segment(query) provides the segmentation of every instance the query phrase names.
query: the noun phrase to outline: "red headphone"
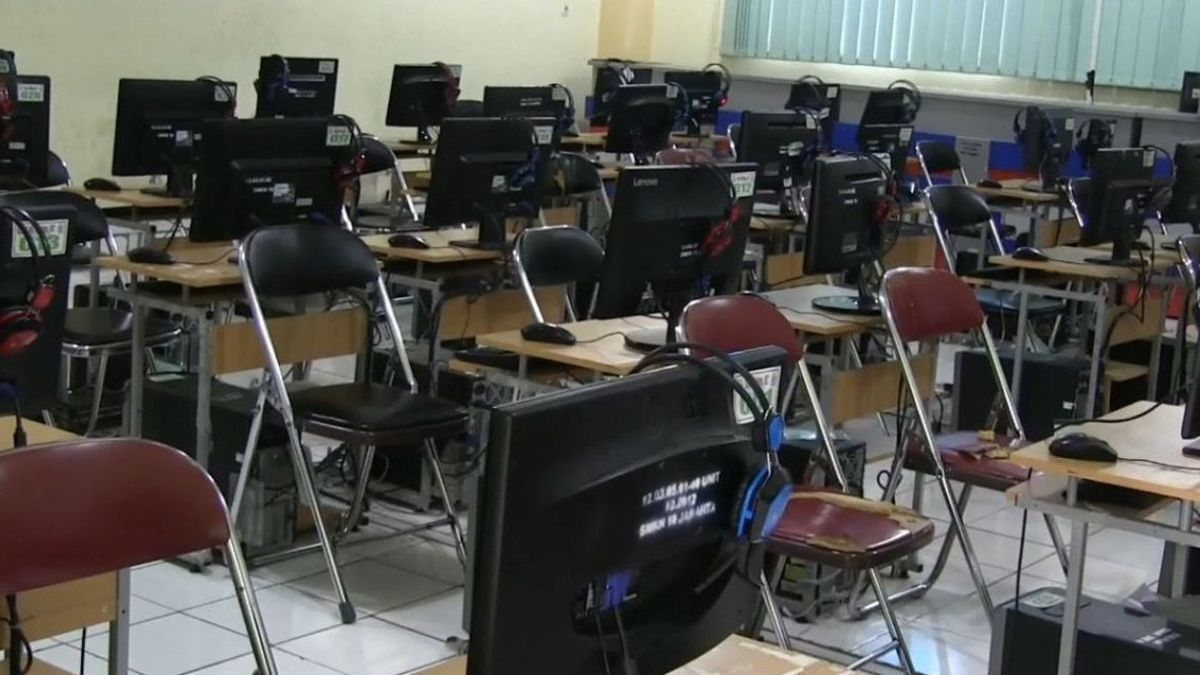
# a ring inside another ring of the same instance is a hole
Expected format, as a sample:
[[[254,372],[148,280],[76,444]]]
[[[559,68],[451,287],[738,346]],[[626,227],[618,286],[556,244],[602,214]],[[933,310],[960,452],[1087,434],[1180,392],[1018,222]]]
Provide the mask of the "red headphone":
[[[51,249],[44,232],[36,220],[23,210],[9,205],[0,205],[0,213],[5,214],[13,227],[14,235],[18,229],[30,249],[33,270],[26,287],[22,300],[23,304],[10,306],[0,311],[0,359],[15,356],[37,341],[43,326],[42,313],[52,305],[55,297],[55,277],[51,274],[42,274],[42,251],[49,253]]]
[[[15,114],[18,82],[14,54],[10,51],[0,50],[0,66],[4,67],[0,74],[0,140],[7,141],[11,136],[14,127],[7,121]]]
[[[455,75],[452,68],[448,64],[438,61],[433,64],[442,70],[447,83],[445,93],[447,112],[453,109],[456,105],[461,94],[461,78]]]

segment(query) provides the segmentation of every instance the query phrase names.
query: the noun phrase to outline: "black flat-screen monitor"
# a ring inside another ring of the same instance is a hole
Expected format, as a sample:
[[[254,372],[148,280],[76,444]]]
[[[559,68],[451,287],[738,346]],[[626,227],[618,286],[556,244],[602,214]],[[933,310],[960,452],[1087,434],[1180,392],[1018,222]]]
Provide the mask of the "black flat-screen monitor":
[[[452,109],[456,99],[456,93],[461,86],[461,67],[435,64],[416,65],[394,65],[385,120],[386,126],[401,127],[416,127],[420,142],[431,142],[429,127],[438,127]]]
[[[443,121],[436,153],[431,166],[432,175],[423,224],[431,228],[453,227],[468,223],[479,223],[479,236],[476,242],[455,242],[456,245],[498,249],[506,247],[505,219],[509,217],[535,218],[540,208],[541,187],[549,170],[551,157],[557,149],[559,135],[556,118],[448,118]]]
[[[490,416],[488,456],[480,497],[481,523],[473,529],[478,553],[473,582],[468,675],[667,673],[695,659],[752,622],[759,605],[760,550],[735,534],[732,524],[743,488],[766,459],[752,448],[749,429],[738,422],[731,385],[716,374],[687,366],[660,370],[499,406]],[[781,349],[745,351],[735,357],[753,372],[768,371],[785,382],[789,366]]]
[[[113,150],[112,173],[116,176],[168,175],[167,193],[176,196],[190,196],[195,147],[202,141],[197,132],[206,121],[233,117],[236,101],[236,83],[202,80],[120,79]]]
[[[593,126],[602,127],[607,126],[612,98],[616,93],[620,86],[630,84],[651,84],[653,71],[649,68],[623,67],[618,65],[613,67],[600,67],[595,70],[595,79],[592,98],[592,112],[589,120]],[[624,82],[619,71],[626,73],[627,77]]]
[[[1026,171],[1038,174],[1042,188],[1046,190],[1056,190],[1063,167],[1069,159],[1074,147],[1075,119],[1073,112],[1068,110],[1043,109],[1037,106],[1028,106],[1024,113],[1025,124],[1020,139],[1024,155],[1024,167]]]
[[[664,82],[680,88],[686,96],[688,105],[687,133],[698,136],[706,130],[710,133],[717,123],[720,110],[726,103],[722,73],[716,70],[702,71],[671,71],[664,73]]]
[[[610,101],[609,114],[605,150],[612,153],[633,154],[639,163],[647,163],[652,155],[669,147],[671,133],[677,120],[679,107],[669,85],[628,85],[620,87]]]
[[[769,113],[745,111],[742,116],[735,143],[738,160],[759,164],[756,190],[780,193],[804,182],[807,178],[810,161],[819,151],[820,132],[814,117],[804,113]]]
[[[199,153],[194,204],[189,239],[200,242],[239,239],[257,227],[300,222],[339,225],[343,192],[335,176],[335,168],[349,161],[352,150],[352,134],[346,121],[339,118],[303,118],[291,119],[214,120],[203,126],[204,142]]]
[[[880,201],[885,195],[887,183],[886,175],[879,163],[869,158],[852,156],[819,157],[815,163],[804,255],[804,273],[810,275],[850,272],[874,261],[879,252],[881,235],[876,221]],[[880,312],[876,300],[864,294],[861,288],[858,296],[820,298],[814,301],[814,307],[827,311],[860,314],[876,314]]]
[[[563,117],[567,102],[555,98],[553,86],[487,86],[484,90],[484,117],[522,117],[559,119]]]
[[[1200,140],[1177,143],[1174,156],[1175,174],[1171,199],[1163,214],[1164,221],[1170,223],[1189,223],[1194,229],[1200,226]]]
[[[735,292],[738,286],[753,205],[757,165],[752,163],[634,167],[623,169],[618,179],[602,274],[593,315],[594,319],[637,315],[647,285],[652,289],[658,306],[667,314],[668,330],[651,335],[641,334],[627,340],[634,346],[651,346],[673,340],[676,326],[685,304],[698,297]]]
[[[858,145],[861,152],[879,155],[886,155],[893,174],[897,176],[905,176],[908,158],[911,152],[914,130],[911,125],[895,124],[872,124],[860,126],[858,130]]]
[[[1190,71],[1185,71],[1183,75],[1180,93],[1180,100],[1179,111],[1186,113],[1195,113],[1200,112],[1200,72]]]
[[[785,108],[792,111],[806,110],[811,112],[821,121],[824,150],[829,150],[832,146],[832,141],[837,124],[840,120],[841,85],[816,81],[809,79],[803,79],[794,83],[791,87]]]
[[[51,82],[48,76],[17,75],[12,114],[0,120],[0,189],[15,190],[48,186],[50,182],[48,176],[50,109],[51,103]]]
[[[882,89],[869,92],[859,125],[899,125],[912,124],[913,120],[906,100],[906,90],[899,88]]]
[[[255,116],[260,118],[267,117],[328,117],[334,114],[339,63],[336,58],[292,57],[271,55],[261,57],[256,88],[258,96]]]
[[[1112,148],[1098,151],[1094,159],[1085,202],[1082,206],[1084,210],[1081,244],[1088,247],[1112,242],[1112,254],[1108,257],[1090,258],[1088,262],[1103,264],[1129,265],[1138,262],[1130,256],[1146,219],[1150,198],[1154,189],[1154,166],[1157,155],[1154,150],[1145,148]]]

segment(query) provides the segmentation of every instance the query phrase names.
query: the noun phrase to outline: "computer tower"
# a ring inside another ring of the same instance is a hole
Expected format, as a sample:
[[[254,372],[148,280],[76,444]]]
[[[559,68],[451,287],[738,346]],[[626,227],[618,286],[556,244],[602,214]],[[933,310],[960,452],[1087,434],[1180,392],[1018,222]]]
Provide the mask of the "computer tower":
[[[1074,671],[1078,675],[1126,675],[1133,673],[1160,675],[1193,675],[1200,671],[1200,630],[1156,616],[1143,616],[1127,612],[1120,606],[1085,596],[1080,610]],[[1064,592],[1058,588],[1042,588],[1023,595],[1019,614],[1012,601],[996,608],[988,675],[1052,675],[1056,673],[1061,634]]]
[[[1090,368],[1090,360],[1054,354],[1027,353],[1023,359],[1021,391],[1019,395],[1018,411],[1028,437],[1033,440],[1048,438],[1058,423],[1078,417],[1085,408]],[[999,394],[986,352],[982,350],[965,350],[956,354],[951,418],[957,429],[971,430],[984,428]],[[1007,381],[1011,382],[1013,362],[1011,349],[999,353]]]

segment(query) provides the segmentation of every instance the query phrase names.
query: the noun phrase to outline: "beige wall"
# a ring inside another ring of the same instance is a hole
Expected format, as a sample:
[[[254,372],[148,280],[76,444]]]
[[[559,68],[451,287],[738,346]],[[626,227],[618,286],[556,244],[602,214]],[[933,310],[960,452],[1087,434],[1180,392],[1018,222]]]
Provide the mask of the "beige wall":
[[[563,82],[581,98],[590,87],[589,59],[596,55],[600,0],[0,0],[1,47],[16,51],[21,71],[52,76],[52,147],[66,158],[76,179],[109,174],[117,81],[121,76],[183,78],[207,74],[236,79],[240,86],[239,115],[251,116],[256,102],[252,86],[260,56],[272,53],[337,57],[341,59],[338,111],[355,117],[366,131],[389,133],[382,125],[392,63],[442,61],[464,64],[464,97],[479,97],[484,84],[525,84]]]
[[[635,61],[653,61],[653,41],[655,36],[656,0],[600,0],[601,7],[599,21],[599,40],[596,56],[600,58],[614,58]]]

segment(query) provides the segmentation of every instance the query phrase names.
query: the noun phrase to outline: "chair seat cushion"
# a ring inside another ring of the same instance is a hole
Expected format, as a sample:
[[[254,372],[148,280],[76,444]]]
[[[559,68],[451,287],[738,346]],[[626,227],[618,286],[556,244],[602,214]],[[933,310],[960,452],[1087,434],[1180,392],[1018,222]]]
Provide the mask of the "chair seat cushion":
[[[92,347],[132,342],[133,314],[127,311],[106,307],[95,308],[70,308],[65,314],[63,338],[66,343]],[[180,329],[173,323],[148,317],[145,328],[145,337],[148,342],[176,334]]]
[[[443,431],[448,427],[465,426],[467,415],[465,410],[453,402],[420,394],[413,394],[409,390],[375,383],[346,383],[303,390],[290,395],[294,408],[299,416],[307,420],[332,427],[362,432],[382,433],[412,431],[416,433]]]
[[[773,553],[850,570],[868,569],[889,563],[920,549],[932,541],[935,529],[933,523],[911,510],[893,504],[873,501],[840,493],[797,486],[777,529],[767,541],[767,548]]]
[[[1000,435],[993,441],[981,439],[978,432],[962,431],[936,436],[936,441],[950,480],[982,488],[996,490],[1006,490],[1027,480],[1029,471],[1010,462],[1002,457],[989,457],[986,453],[995,451],[1002,455],[1004,451],[1018,448],[1022,444],[1010,445],[1012,439]],[[923,474],[933,474],[935,467],[923,441],[918,438],[908,446],[906,468]]]

